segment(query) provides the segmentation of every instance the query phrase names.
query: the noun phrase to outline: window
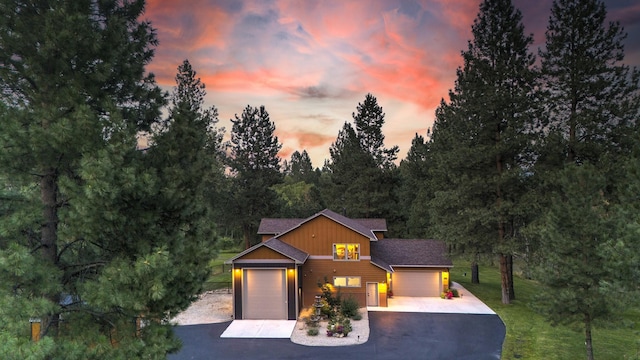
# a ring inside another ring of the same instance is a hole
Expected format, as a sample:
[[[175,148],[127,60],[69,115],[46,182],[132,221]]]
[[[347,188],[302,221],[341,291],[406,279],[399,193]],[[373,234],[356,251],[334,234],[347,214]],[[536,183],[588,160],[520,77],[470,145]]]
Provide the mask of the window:
[[[333,260],[359,260],[359,244],[351,244],[339,243],[337,244],[333,244]]]
[[[361,277],[339,276],[337,276],[333,278],[333,285],[337,287],[361,287]]]

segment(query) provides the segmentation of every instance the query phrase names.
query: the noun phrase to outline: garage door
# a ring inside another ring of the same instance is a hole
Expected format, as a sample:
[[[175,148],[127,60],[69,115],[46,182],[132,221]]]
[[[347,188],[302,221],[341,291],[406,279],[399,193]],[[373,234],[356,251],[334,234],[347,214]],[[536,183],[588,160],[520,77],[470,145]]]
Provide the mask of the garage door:
[[[395,269],[396,270],[392,275],[392,284],[394,296],[427,297],[439,296],[441,292],[441,275],[440,271],[432,270],[403,270]]]
[[[287,319],[286,286],[286,274],[284,269],[244,269],[243,297],[243,319]]]

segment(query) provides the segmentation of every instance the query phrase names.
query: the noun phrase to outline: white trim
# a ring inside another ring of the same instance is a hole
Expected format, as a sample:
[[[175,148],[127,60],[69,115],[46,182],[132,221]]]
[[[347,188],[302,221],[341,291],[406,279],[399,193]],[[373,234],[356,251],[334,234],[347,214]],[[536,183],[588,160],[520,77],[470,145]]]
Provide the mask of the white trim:
[[[233,262],[236,264],[250,264],[255,263],[259,264],[280,263],[292,263],[296,262],[290,259],[240,259],[242,260],[237,260]]]

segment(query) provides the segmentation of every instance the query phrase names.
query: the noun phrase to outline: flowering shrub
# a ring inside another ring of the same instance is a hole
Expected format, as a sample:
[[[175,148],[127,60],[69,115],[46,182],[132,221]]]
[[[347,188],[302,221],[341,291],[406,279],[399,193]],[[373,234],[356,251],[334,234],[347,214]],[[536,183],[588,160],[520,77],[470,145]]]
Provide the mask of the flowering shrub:
[[[350,319],[343,316],[339,316],[334,320],[329,321],[327,328],[327,336],[332,337],[345,337],[352,331],[352,327],[350,321]]]

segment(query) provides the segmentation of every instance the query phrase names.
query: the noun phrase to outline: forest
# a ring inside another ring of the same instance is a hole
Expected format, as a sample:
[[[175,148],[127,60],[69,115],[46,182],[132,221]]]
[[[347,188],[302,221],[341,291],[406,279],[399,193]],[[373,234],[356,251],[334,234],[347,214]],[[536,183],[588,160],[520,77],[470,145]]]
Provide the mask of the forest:
[[[1,0],[0,5],[0,317],[0,359],[162,358],[180,348],[167,320],[195,300],[209,274],[206,264],[223,248],[244,249],[258,243],[257,228],[261,217],[305,218],[327,207],[351,218],[386,218],[390,237],[445,240],[453,256],[470,262],[473,282],[480,282],[478,265],[493,260],[500,266],[502,304],[508,304],[518,297],[513,281],[514,265],[545,288],[535,304],[551,324],[575,324],[584,332],[587,357],[593,360],[592,324],[614,321],[626,308],[638,307],[640,268],[640,71],[624,64],[624,31],[618,22],[607,22],[605,5],[599,0],[557,0],[553,2],[543,48],[535,48],[524,27],[521,12],[508,0],[485,0],[481,4],[452,89],[436,110],[434,126],[425,134],[416,134],[406,157],[398,160],[399,147],[385,144],[385,113],[375,94],[367,93],[337,134],[322,168],[315,168],[304,148],[281,160],[276,125],[264,104],[247,105],[232,121],[232,129],[220,128],[216,106],[205,107],[206,87],[188,60],[176,65],[175,88],[165,94],[144,67],[152,60],[157,41],[151,22],[140,21],[145,1],[64,1],[41,2]],[[28,325],[35,318],[43,325],[34,343]],[[148,138],[148,146],[140,147],[140,137]]]

